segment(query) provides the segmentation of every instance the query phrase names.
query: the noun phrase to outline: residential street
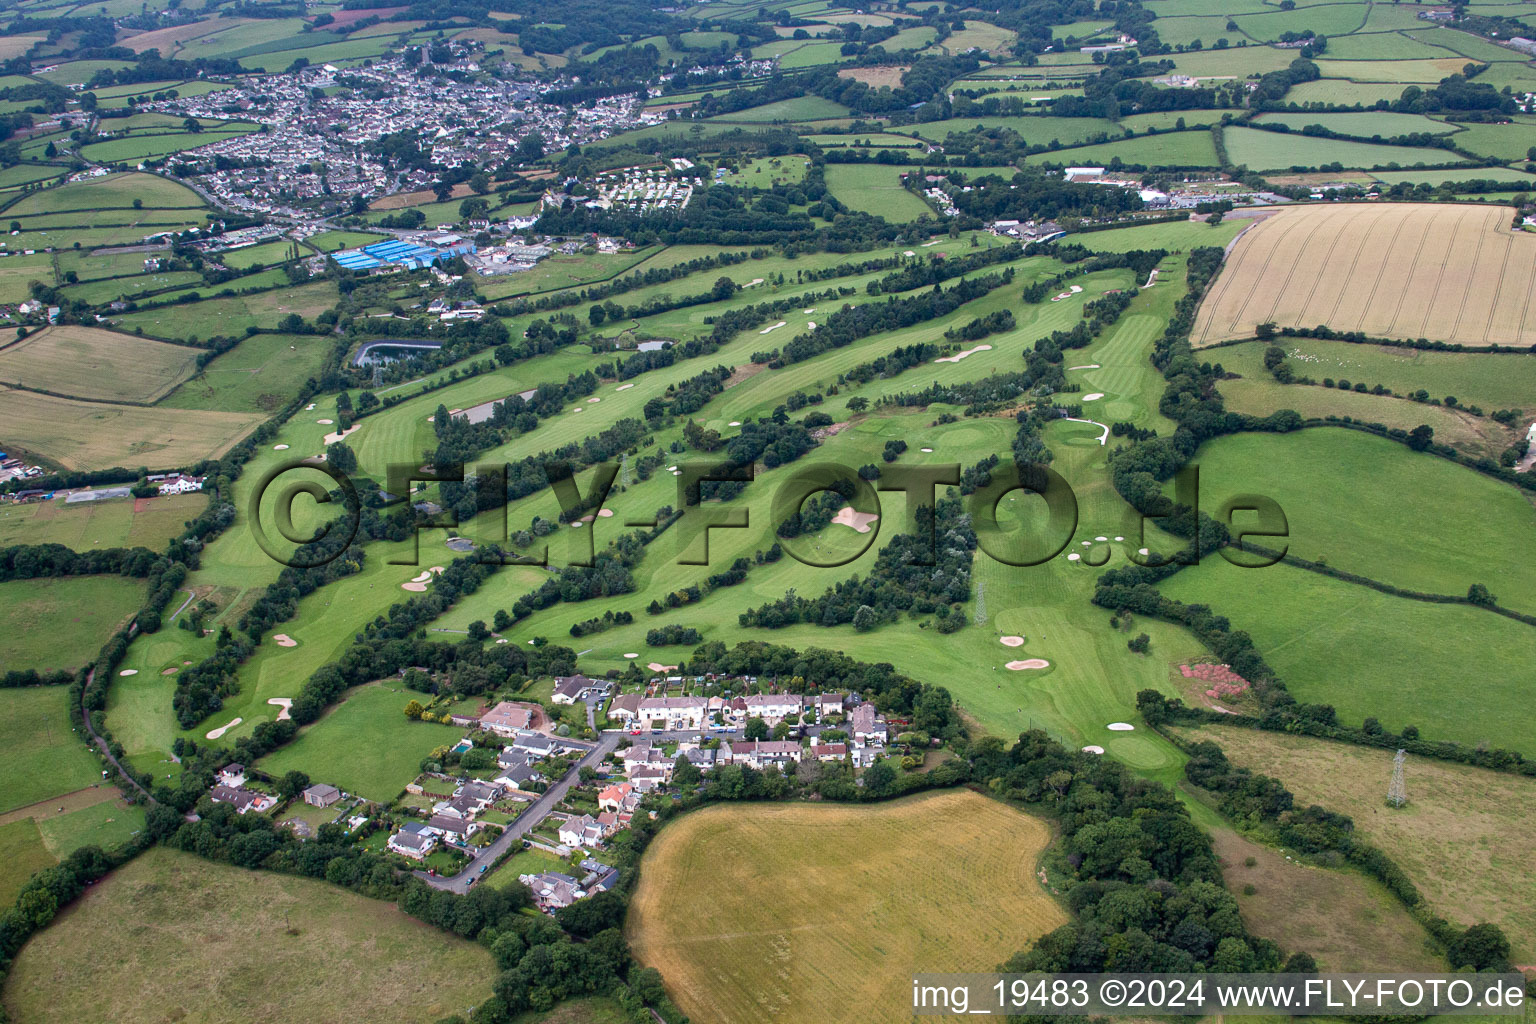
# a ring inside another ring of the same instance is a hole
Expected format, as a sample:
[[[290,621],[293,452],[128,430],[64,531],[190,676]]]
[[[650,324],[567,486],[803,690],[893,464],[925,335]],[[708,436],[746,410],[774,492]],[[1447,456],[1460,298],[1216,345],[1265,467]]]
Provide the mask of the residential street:
[[[451,877],[430,875],[425,871],[415,871],[416,875],[435,888],[462,890],[468,887],[470,881],[480,875],[480,866],[492,864],[514,844],[520,844],[523,835],[538,825],[561,800],[578,779],[580,768],[587,766],[595,767],[617,748],[624,736],[620,731],[602,733],[596,745],[574,764],[566,774],[528,807],[491,845],[483,849],[471,863],[457,875]]]

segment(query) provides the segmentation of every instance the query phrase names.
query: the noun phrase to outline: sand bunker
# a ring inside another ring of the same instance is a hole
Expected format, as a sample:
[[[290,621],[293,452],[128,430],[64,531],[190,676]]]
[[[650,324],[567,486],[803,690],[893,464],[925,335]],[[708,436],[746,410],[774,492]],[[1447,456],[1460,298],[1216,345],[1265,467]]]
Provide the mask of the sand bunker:
[[[409,581],[401,584],[402,589],[412,592],[425,592],[427,583],[430,579],[432,574],[431,570],[426,570],[414,577]]]
[[[328,445],[342,440],[352,434],[361,429],[362,424],[355,424],[342,431],[327,434],[324,439],[324,443]]]
[[[807,325],[808,329],[813,330],[817,328],[816,322],[812,321],[808,321]]]
[[[1107,727],[1110,731],[1125,732],[1134,731],[1134,725],[1122,722],[1109,723]]]
[[[316,421],[319,425],[325,425],[329,426],[334,424],[334,420],[327,418],[323,418]]]
[[[647,667],[654,672],[663,672],[676,670],[679,667],[675,665],[666,665],[656,662],[650,662]]]
[[[630,653],[626,653],[622,656],[627,659],[633,659],[638,657],[638,654],[632,652]]]
[[[505,638],[497,638],[495,641],[496,644],[505,644],[509,641]]]
[[[919,450],[923,453],[931,453],[935,450],[930,447],[924,447]]]
[[[759,333],[765,335],[777,329],[787,325],[787,321],[781,321],[761,330]]]
[[[1095,539],[1098,542],[1105,542],[1109,539],[1105,536],[1096,536]]]
[[[751,280],[745,287],[752,287],[763,283],[764,279],[760,277]]]
[[[616,391],[623,391],[634,387],[636,385],[633,383],[628,383],[620,385],[616,388]]]
[[[992,350],[992,346],[987,344],[982,344],[950,356],[936,358],[933,362],[940,363],[957,363],[971,355],[979,352]]]
[[[729,421],[728,426],[734,427],[738,427],[742,425],[740,421]]]
[[[297,641],[293,640],[288,634],[275,634],[272,639],[281,647],[290,648],[297,646]]]
[[[173,666],[162,670],[162,676],[168,676],[175,675],[179,670],[179,666]]]
[[[1101,755],[1104,753],[1104,748],[1097,745],[1087,745],[1081,748],[1083,752]]]
[[[583,528],[585,520],[578,520],[568,524],[572,528]]]
[[[583,411],[583,407],[577,406],[570,411],[577,413]]]
[[[310,403],[305,407],[306,411],[313,411],[316,407],[316,403]]]
[[[119,676],[126,677],[136,675],[138,670],[129,668],[131,669],[124,669],[119,672]]]
[[[1148,548],[1144,547],[1138,549],[1138,553],[1143,556],[1148,556],[1150,553]]]
[[[1042,669],[1049,667],[1049,661],[1042,659],[1025,659],[1006,663],[1005,667],[1010,670],[1016,671]]]
[[[1018,647],[1023,645],[1025,637],[1014,635],[1012,636],[1004,636],[1000,638],[1000,643],[1009,647]]]
[[[291,718],[291,707],[293,700],[289,698],[271,698],[266,702],[271,705],[281,708],[276,721],[283,721]]]
[[[860,534],[869,533],[872,524],[880,518],[877,514],[858,512],[850,506],[843,506],[830,522],[850,527]]]
[[[802,313],[808,315],[813,313],[817,310],[813,307],[814,308],[808,308],[803,310]]]
[[[240,717],[236,717],[229,723],[221,727],[208,731],[204,736],[210,740],[215,740],[220,738],[229,730],[240,724],[244,720]]]
[[[290,446],[287,444],[278,444],[273,446],[273,450],[280,451],[289,450]]]
[[[592,397],[588,399],[589,403],[599,403],[602,399],[599,397]]]
[[[1099,364],[1086,364],[1078,366],[1068,367],[1067,370],[1081,370],[1101,368]]]
[[[1122,536],[1117,536],[1113,539],[1118,542],[1122,542],[1126,539]]]
[[[1081,557],[1079,553],[1074,552],[1067,555],[1067,559],[1070,561],[1079,561]]]
[[[1104,397],[1104,393],[1090,393],[1083,396],[1082,401],[1087,402],[1096,401]]]
[[[611,517],[615,514],[611,509],[603,508],[597,512],[597,516],[605,518]]]

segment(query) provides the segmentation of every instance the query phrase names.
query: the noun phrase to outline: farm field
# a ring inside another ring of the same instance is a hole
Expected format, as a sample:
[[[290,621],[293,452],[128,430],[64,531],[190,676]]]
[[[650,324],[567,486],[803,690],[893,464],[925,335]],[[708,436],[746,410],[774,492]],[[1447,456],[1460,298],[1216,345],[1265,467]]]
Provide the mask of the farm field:
[[[0,392],[8,416],[3,426],[4,442],[67,468],[85,470],[130,466],[177,467],[222,454],[262,421],[260,415],[236,412],[177,410],[80,401],[6,388]],[[60,423],[71,424],[67,433],[57,429]]]
[[[315,880],[242,870],[163,848],[148,851],[95,886],[22,949],[5,984],[4,1001],[10,1014],[30,1021],[67,1021],[103,1014],[124,1024],[161,1022],[169,1009],[188,1021],[285,1021],[298,1001],[314,1020],[342,1020],[364,1003],[379,999],[413,1019],[434,1019],[487,997],[495,970],[488,951],[408,918],[394,907]],[[97,983],[87,990],[69,980],[88,972]]]
[[[249,295],[204,298],[198,302],[182,303],[124,314],[114,318],[117,325],[130,331],[141,327],[148,336],[171,338],[193,336],[204,338],[217,334],[240,336],[249,327],[276,328],[280,320],[289,313],[296,313],[309,320],[335,303],[337,286],[331,282],[318,282]],[[198,289],[204,295],[214,289]],[[246,287],[251,287],[251,281],[241,282]]]
[[[141,200],[146,209],[202,209],[204,204],[200,197],[190,189],[169,179],[147,174],[121,174],[94,178],[86,182],[73,183],[35,193],[20,200],[4,211],[11,217],[39,214],[55,214],[68,211],[98,211],[106,209],[131,209],[134,198]]]
[[[75,325],[51,326],[0,348],[0,383],[73,397],[150,404],[167,394],[194,372],[198,350]]]
[[[1258,730],[1203,727],[1177,730],[1184,738],[1217,742],[1233,763],[1279,778],[1303,805],[1315,803],[1353,818],[1362,837],[1389,852],[1427,899],[1432,911],[1462,926],[1490,920],[1504,928],[1515,948],[1515,962],[1528,962],[1536,952],[1536,908],[1518,896],[1532,855],[1536,855],[1536,826],[1516,809],[1529,806],[1536,783],[1529,779],[1410,755],[1406,775],[1410,803],[1390,812],[1381,802],[1392,773],[1393,752]]]
[[[1529,345],[1536,341],[1536,322],[1527,297],[1536,284],[1536,237],[1508,230],[1506,213],[1498,208],[1393,204],[1377,206],[1306,206],[1284,211],[1263,221],[1241,239],[1201,307],[1191,338],[1196,347],[1252,334],[1257,324],[1269,321],[1288,326],[1324,324],[1340,331],[1356,330],[1378,338],[1421,338],[1471,344]]]
[[[75,550],[84,550],[93,547],[145,547],[157,552],[182,531],[184,522],[195,517],[206,505],[207,497],[202,494],[160,496],[149,500],[138,510],[139,501],[131,498],[68,503],[61,498],[43,502],[0,505],[0,548],[16,544],[62,544]]]
[[[1528,688],[1528,665],[1536,650],[1536,629],[1485,610],[1463,605],[1434,604],[1394,596],[1280,563],[1263,569],[1240,569],[1217,557],[1181,572],[1158,586],[1169,598],[1207,604],[1251,635],[1256,646],[1299,702],[1332,703],[1341,721],[1355,726],[1374,716],[1393,732],[1413,723],[1427,737],[1536,753],[1531,739],[1536,716],[1523,696]]]
[[[675,1001],[692,1016],[729,1024],[765,1019],[784,1022],[892,1019],[906,1008],[905,979],[913,970],[988,970],[1067,918],[1035,879],[1036,862],[1051,834],[1043,822],[971,792],[943,792],[871,807],[779,805],[709,807],[664,827],[647,851],[625,929],[639,962],[660,968]],[[706,919],[688,910],[693,900],[712,909]],[[849,848],[865,851],[856,863],[845,857]],[[764,890],[779,894],[772,901],[760,898]]]
[[[1172,167],[1207,167],[1215,164],[1216,156],[1210,134],[1205,131],[1184,131],[1137,137],[1133,139],[1059,150],[1032,155],[1026,158],[1026,163],[1068,166],[1088,166],[1111,165],[1117,160],[1123,164]]]
[[[1315,338],[1278,338],[1294,371],[1320,381],[1325,378],[1384,385],[1401,396],[1424,388],[1435,400],[1453,395],[1461,405],[1476,404],[1488,411],[1524,407],[1536,387],[1536,364],[1519,354],[1461,353],[1351,343]],[[1267,343],[1254,342],[1221,347],[1220,360],[1226,368],[1258,379],[1269,374],[1263,367],[1263,352]]]
[[[73,670],[91,661],[112,633],[134,615],[142,605],[145,595],[143,581],[116,576],[78,576],[74,577],[6,581],[0,584],[0,664],[8,669]]]
[[[333,344],[325,337],[308,335],[258,334],[246,338],[230,350],[215,357],[207,366],[158,403],[160,409],[198,409],[220,411],[276,412],[303,386],[306,379],[319,375]]]
[[[1305,949],[1324,971],[1440,971],[1444,964],[1425,930],[1380,882],[1348,867],[1330,868],[1306,865],[1274,849],[1252,841],[1229,828],[1212,828],[1210,834],[1227,882],[1250,929],[1281,944],[1286,950]]]
[[[102,783],[98,758],[86,748],[84,737],[73,729],[67,685],[0,689],[0,739],[2,752],[0,764],[0,820],[9,820],[7,812]],[[115,796],[115,788],[109,786],[100,792]],[[20,663],[7,660],[7,667],[15,667]]]
[[[851,209],[884,216],[893,221],[900,222],[932,214],[932,210],[922,198],[903,187],[900,180],[905,168],[880,165],[845,164],[828,166],[826,170],[827,185],[832,194]]]
[[[1201,447],[1192,463],[1201,467],[1201,500],[1214,510],[1239,493],[1258,493],[1272,498],[1284,508],[1290,531],[1289,550],[1296,556],[1413,591],[1463,596],[1473,583],[1482,582],[1509,607],[1536,614],[1536,570],[1502,556],[1513,540],[1536,534],[1536,510],[1517,489],[1450,462],[1414,453],[1402,444],[1357,431],[1321,427],[1283,435],[1251,433],[1219,438]],[[1402,495],[1416,487],[1438,496],[1434,509],[1404,503]],[[1286,541],[1259,538],[1256,543],[1276,549]],[[1476,531],[1459,530],[1457,525],[1475,520],[1480,524]],[[1453,533],[1459,538],[1453,547],[1442,542]]]
[[[48,256],[39,254],[34,256],[14,255],[0,259],[0,301],[11,302],[26,301],[29,297],[30,281],[46,278],[51,271],[51,264]]]
[[[1224,134],[1230,161],[1258,170],[1308,169],[1338,163],[1345,167],[1361,169],[1448,165],[1467,163],[1467,159],[1447,150],[1422,147],[1392,146],[1346,140],[1324,138],[1230,126]]]

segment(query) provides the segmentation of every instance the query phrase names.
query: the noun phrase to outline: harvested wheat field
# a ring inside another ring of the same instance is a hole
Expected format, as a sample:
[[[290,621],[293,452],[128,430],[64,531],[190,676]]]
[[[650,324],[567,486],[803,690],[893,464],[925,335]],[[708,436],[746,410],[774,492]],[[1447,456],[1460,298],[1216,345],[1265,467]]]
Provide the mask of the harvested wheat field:
[[[1360,834],[1389,854],[1421,892],[1432,912],[1462,927],[1487,920],[1502,926],[1511,942],[1516,964],[1536,963],[1536,906],[1530,898],[1529,870],[1536,859],[1536,821],[1528,811],[1536,797],[1536,780],[1409,755],[1405,768],[1409,805],[1395,811],[1384,804],[1393,765],[1393,751],[1249,729],[1207,727],[1176,730],[1185,738],[1218,742],[1233,763],[1279,778],[1294,793],[1298,807],[1315,804],[1352,817]]]
[[[1195,347],[1252,336],[1258,323],[1311,327],[1319,325],[1390,339],[1426,339],[1473,345],[1492,344],[1530,346],[1536,343],[1536,235],[1511,231],[1507,207],[1397,204],[1304,206],[1283,211],[1248,229],[1235,244],[1219,277],[1201,307],[1192,336]]]
[[[54,325],[0,348],[0,382],[72,397],[150,404],[167,394],[194,373],[199,349],[83,326]]]
[[[910,976],[916,971],[988,971],[1068,918],[1036,881],[1036,861],[1050,839],[1050,829],[1040,820],[969,791],[947,791],[874,806],[791,804],[716,805],[667,825],[647,850],[625,929],[638,961],[661,970],[673,998],[690,1017],[722,1024],[896,1020],[910,1015]]]

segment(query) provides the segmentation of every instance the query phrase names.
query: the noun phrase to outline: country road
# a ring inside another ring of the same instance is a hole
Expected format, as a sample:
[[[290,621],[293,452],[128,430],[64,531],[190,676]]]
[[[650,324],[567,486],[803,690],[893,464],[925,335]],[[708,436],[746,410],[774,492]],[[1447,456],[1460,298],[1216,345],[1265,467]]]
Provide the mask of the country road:
[[[582,767],[595,767],[617,748],[624,736],[621,731],[603,732],[598,743],[570,768],[564,776],[524,810],[491,845],[483,849],[465,869],[453,877],[433,875],[420,869],[414,874],[435,888],[462,890],[480,874],[479,865],[491,865],[515,843],[520,843],[523,835],[541,823],[553,808],[558,805],[577,780]]]
[[[91,739],[109,763],[143,795],[151,805],[157,803],[151,794],[132,776],[124,768],[112,753],[109,744],[95,731],[91,721],[90,711],[84,706],[84,694],[89,691],[94,679],[96,669],[93,667],[89,672],[85,686],[82,690],[81,712],[84,725]]]

